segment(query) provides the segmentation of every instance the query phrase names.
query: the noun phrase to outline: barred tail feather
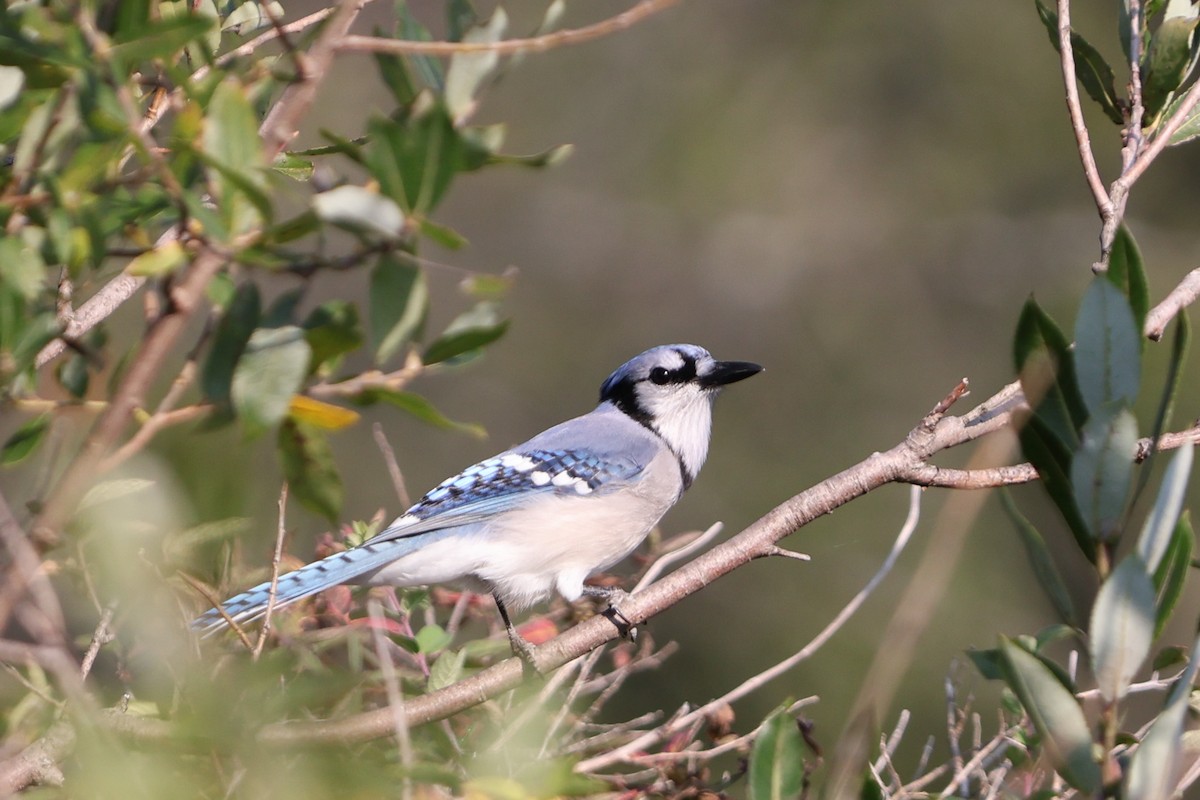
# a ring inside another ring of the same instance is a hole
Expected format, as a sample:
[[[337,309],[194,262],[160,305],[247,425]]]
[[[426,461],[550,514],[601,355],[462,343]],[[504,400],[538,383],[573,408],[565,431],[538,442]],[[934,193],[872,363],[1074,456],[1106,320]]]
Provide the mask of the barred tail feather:
[[[279,577],[277,581],[274,608],[278,609],[336,585],[352,582],[356,578],[391,562],[428,543],[431,538],[421,535],[384,541],[370,541],[358,547],[332,555]],[[227,625],[226,617],[239,624],[251,622],[265,615],[269,602],[271,582],[267,581],[227,600],[221,606],[226,615],[217,609],[211,609],[192,621],[191,629],[206,636],[218,631]]]

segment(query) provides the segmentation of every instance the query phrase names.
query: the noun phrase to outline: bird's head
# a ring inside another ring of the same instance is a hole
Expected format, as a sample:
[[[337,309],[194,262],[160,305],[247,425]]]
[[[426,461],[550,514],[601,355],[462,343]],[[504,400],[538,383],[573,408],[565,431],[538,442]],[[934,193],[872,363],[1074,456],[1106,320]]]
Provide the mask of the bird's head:
[[[600,401],[610,403],[660,436],[679,458],[688,484],[695,478],[706,458],[710,436],[712,403],[722,387],[749,377],[763,370],[758,364],[736,361],[717,361],[703,348],[688,343],[654,347],[629,360],[610,375],[601,387]]]

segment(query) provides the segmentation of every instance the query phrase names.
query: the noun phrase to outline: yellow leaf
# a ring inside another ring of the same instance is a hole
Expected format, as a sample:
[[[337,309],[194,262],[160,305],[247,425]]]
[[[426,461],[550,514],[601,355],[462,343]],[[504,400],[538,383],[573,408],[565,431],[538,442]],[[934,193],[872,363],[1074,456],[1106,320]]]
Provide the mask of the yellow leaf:
[[[167,274],[176,270],[187,262],[187,255],[178,239],[167,242],[159,247],[141,254],[134,258],[128,265],[126,269],[127,273],[135,276],[154,277]]]
[[[294,395],[291,399],[289,405],[289,415],[294,419],[305,422],[319,428],[327,430],[339,430],[355,423],[359,420],[360,416],[357,412],[301,395]]]

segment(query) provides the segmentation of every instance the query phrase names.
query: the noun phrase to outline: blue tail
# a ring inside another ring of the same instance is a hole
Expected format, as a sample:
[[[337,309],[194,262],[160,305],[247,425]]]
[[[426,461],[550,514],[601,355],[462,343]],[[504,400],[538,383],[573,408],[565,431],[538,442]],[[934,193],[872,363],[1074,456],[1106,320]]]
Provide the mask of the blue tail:
[[[358,547],[332,555],[279,577],[277,581],[274,609],[277,609],[336,585],[351,582],[356,578],[381,567],[429,543],[431,539],[429,533],[375,542],[369,541]],[[266,614],[272,582],[267,581],[225,601],[221,606],[228,617],[238,624],[251,622]],[[192,621],[190,628],[205,635],[213,633],[227,625],[227,620],[218,609],[211,609]]]

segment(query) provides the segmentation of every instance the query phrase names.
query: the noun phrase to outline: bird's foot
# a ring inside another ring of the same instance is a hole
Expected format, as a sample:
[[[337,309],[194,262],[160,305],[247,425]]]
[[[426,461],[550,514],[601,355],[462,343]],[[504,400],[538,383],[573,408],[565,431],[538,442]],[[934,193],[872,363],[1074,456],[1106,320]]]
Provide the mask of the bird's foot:
[[[635,643],[638,637],[638,629],[635,621],[626,616],[620,609],[621,604],[625,603],[630,597],[629,593],[617,587],[584,586],[583,595],[607,601],[608,607],[601,613],[613,623],[621,637]]]
[[[535,672],[541,675],[541,670],[537,663],[535,655],[535,647],[518,633],[515,628],[509,627],[507,630],[511,648],[514,655],[521,659],[524,664]]]

